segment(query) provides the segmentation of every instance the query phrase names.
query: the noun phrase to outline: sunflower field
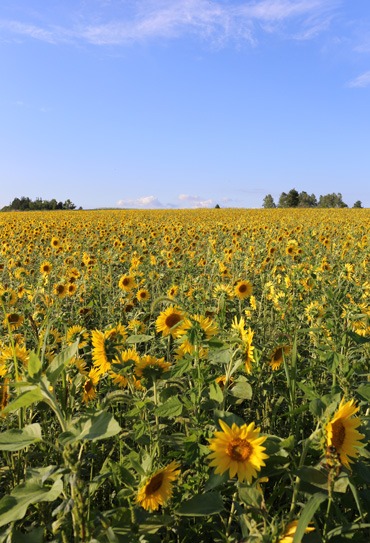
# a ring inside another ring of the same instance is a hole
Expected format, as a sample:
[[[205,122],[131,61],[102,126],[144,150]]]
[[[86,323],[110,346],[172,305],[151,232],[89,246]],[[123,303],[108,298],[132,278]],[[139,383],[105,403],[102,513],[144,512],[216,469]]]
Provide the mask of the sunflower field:
[[[370,254],[369,249],[370,211],[366,209],[275,209],[269,210],[207,209],[201,210],[115,210],[2,213],[0,219],[0,543],[195,543],[275,543],[370,542]]]

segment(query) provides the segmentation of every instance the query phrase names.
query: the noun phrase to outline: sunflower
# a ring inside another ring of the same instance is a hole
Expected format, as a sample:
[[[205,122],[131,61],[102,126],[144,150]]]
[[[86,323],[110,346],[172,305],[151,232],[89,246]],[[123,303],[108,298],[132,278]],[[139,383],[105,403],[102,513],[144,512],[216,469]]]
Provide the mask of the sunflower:
[[[139,302],[144,302],[149,300],[150,298],[150,294],[148,290],[146,289],[141,289],[137,292],[136,297]]]
[[[100,374],[98,369],[92,368],[89,373],[85,382],[83,386],[83,392],[82,401],[87,404],[88,402],[96,397],[96,386],[99,381],[99,376]]]
[[[68,293],[67,287],[63,284],[59,283],[60,284],[55,284],[53,288],[53,292],[59,299],[66,297]]]
[[[137,496],[136,501],[140,506],[149,511],[154,511],[167,502],[171,498],[173,490],[172,488],[172,484],[178,477],[180,473],[178,462],[173,461],[167,466],[157,471],[146,480],[139,490]]]
[[[179,327],[179,335],[187,334],[188,341],[194,345],[196,340],[201,341],[208,341],[218,333],[218,327],[217,323],[213,321],[210,317],[206,317],[198,314],[194,314],[189,318],[185,318]]]
[[[135,279],[131,276],[127,275],[123,275],[119,280],[118,285],[120,289],[126,291],[124,292],[129,292],[136,287]]]
[[[74,325],[67,329],[66,336],[66,344],[71,345],[79,339],[79,343],[78,347],[81,349],[87,346],[89,337],[89,333],[85,328],[80,325]]]
[[[3,346],[0,351],[0,375],[4,376],[7,372],[7,367],[14,363],[14,356],[16,359],[18,364],[25,366],[27,366],[29,358],[29,354],[27,350],[24,346],[15,345],[14,348],[11,346]]]
[[[104,332],[97,330],[92,330],[92,343],[93,347],[92,352],[92,358],[94,363],[94,367],[99,370],[100,374],[104,374],[111,369],[111,363],[118,353],[118,348],[123,342],[122,336],[125,332],[123,327],[119,324],[120,327],[117,331],[117,327]]]
[[[298,524],[298,520],[294,520],[287,525],[285,530],[283,536],[280,538],[278,543],[293,543],[294,537]],[[305,530],[305,533],[310,533],[308,532],[314,531],[314,527],[307,526]]]
[[[252,284],[248,281],[244,280],[241,280],[236,283],[234,290],[234,292],[237,298],[241,300],[246,298],[252,294],[253,290]]]
[[[179,290],[179,286],[177,285],[172,285],[167,292],[167,296],[172,299],[176,297],[178,294]]]
[[[278,370],[281,366],[282,365],[284,360],[284,356],[290,352],[292,347],[288,346],[280,346],[276,348],[275,348],[271,355],[270,361],[269,364],[272,370]]]
[[[9,392],[8,379],[5,379],[3,383],[1,384],[0,385],[0,411],[2,411],[7,406],[9,398]],[[4,416],[6,415],[2,415],[0,416]]]
[[[165,362],[163,358],[158,359],[150,355],[144,355],[136,365],[135,369],[135,373],[138,377],[142,377],[150,379],[156,379],[161,377],[165,372],[169,371],[171,364],[167,362]]]
[[[335,452],[339,455],[339,459],[342,465],[350,469],[349,463],[353,462],[349,457],[355,458],[358,454],[357,448],[363,446],[361,441],[365,436],[357,431],[357,427],[361,425],[361,419],[353,415],[360,409],[356,407],[353,400],[345,402],[343,398],[337,411],[331,420],[327,424],[325,429],[326,437],[326,444],[327,448],[334,448]]]
[[[51,247],[55,249],[56,249],[60,246],[60,242],[58,238],[56,237],[52,237],[52,239],[50,243]]]
[[[109,371],[109,377],[112,379],[113,383],[123,388],[124,388],[129,384],[128,373],[130,378],[132,378],[132,370],[135,364],[139,364],[140,360],[140,357],[135,348],[131,348],[121,352],[113,361],[115,371]]]
[[[240,318],[239,323],[235,315],[231,328],[237,332],[241,340],[241,345],[240,347],[243,353],[244,359],[245,369],[247,373],[251,373],[252,363],[254,360],[254,347],[252,344],[254,333],[249,326],[248,330],[245,329],[245,321],[243,317]]]
[[[24,321],[24,317],[21,315],[17,313],[10,313],[8,314],[7,314],[3,321],[3,324],[5,327],[9,325],[11,330],[16,330],[21,326]]]
[[[231,478],[237,475],[239,482],[247,481],[250,485],[253,477],[257,477],[257,472],[265,465],[264,460],[269,457],[264,453],[265,447],[261,446],[263,442],[267,439],[265,436],[259,437],[260,429],[255,427],[255,423],[245,424],[240,427],[233,423],[230,428],[223,420],[218,421],[223,431],[216,431],[214,437],[210,439],[209,449],[212,451],[209,456],[211,466],[215,467],[215,473],[221,475],[228,470]]]
[[[171,305],[171,306],[164,310],[160,314],[156,320],[156,330],[159,334],[160,331],[164,337],[170,335],[174,338],[178,337],[183,333],[179,328],[179,322],[180,324],[184,317],[184,315],[182,311],[176,307]]]
[[[16,304],[17,300],[17,293],[12,289],[4,288],[0,286],[0,295],[1,301],[5,304],[3,305],[13,306]]]
[[[48,261],[43,261],[40,266],[40,273],[44,275],[45,276],[49,275],[53,267],[51,263]]]

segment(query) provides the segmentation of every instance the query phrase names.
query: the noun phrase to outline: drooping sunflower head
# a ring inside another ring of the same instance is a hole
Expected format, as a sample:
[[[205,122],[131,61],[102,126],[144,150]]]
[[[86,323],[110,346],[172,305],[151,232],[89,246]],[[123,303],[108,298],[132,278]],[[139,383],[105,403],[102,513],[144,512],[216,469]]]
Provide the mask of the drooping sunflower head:
[[[325,428],[326,438],[326,447],[336,452],[342,465],[349,469],[351,468],[349,464],[353,462],[352,458],[356,458],[359,453],[358,449],[363,446],[362,440],[365,436],[356,429],[361,425],[361,418],[353,415],[358,412],[359,408],[355,406],[354,400],[346,401],[343,398],[337,410],[332,419],[327,424]]]
[[[55,284],[53,288],[53,292],[59,299],[63,298],[67,296],[68,292],[67,286],[61,283],[57,283],[59,284]]]
[[[284,361],[284,356],[288,354],[291,350],[291,346],[277,346],[271,354],[269,364],[272,370],[278,370],[282,365]]]
[[[161,378],[165,372],[169,371],[171,364],[164,361],[164,357],[159,359],[153,356],[149,355],[144,355],[136,365],[135,370],[135,374],[139,377],[144,378],[150,380],[155,380]]]
[[[221,475],[228,470],[231,478],[237,475],[239,482],[246,481],[251,484],[252,479],[257,477],[257,472],[265,465],[264,460],[269,456],[263,452],[266,448],[261,445],[267,440],[265,436],[259,437],[260,429],[255,427],[254,421],[248,425],[244,424],[240,427],[234,422],[230,428],[224,421],[218,420],[222,431],[216,431],[214,437],[210,439],[209,449],[212,451],[209,455],[210,465],[216,468],[215,473]]]
[[[173,491],[173,483],[178,477],[180,473],[179,464],[174,461],[164,468],[158,470],[148,478],[144,482],[139,489],[136,500],[140,506],[149,511],[154,511],[159,509],[159,507],[165,505],[167,501],[171,498]]]
[[[181,310],[174,306],[171,306],[166,309],[162,311],[156,320],[156,330],[159,334],[160,331],[164,337],[170,335],[174,338],[178,337],[185,332],[179,329],[179,325],[182,321],[184,317],[184,314]]]
[[[89,338],[89,332],[85,328],[80,325],[74,325],[69,327],[66,333],[66,344],[71,345],[79,339],[79,348],[81,349],[87,346]]]

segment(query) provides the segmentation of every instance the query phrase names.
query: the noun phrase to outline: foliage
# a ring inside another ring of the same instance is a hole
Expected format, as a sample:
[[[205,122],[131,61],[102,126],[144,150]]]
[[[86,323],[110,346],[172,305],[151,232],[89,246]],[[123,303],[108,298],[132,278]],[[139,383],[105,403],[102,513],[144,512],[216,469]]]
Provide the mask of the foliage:
[[[36,198],[34,201],[27,197],[22,196],[21,198],[14,198],[12,202],[7,206],[3,207],[0,211],[15,211],[46,210],[73,210],[77,207],[68,199],[64,202],[59,202],[55,199],[49,200],[44,200],[40,198]]]
[[[318,201],[314,194],[309,195],[306,191],[299,192],[293,188],[288,193],[282,192],[280,195],[277,208],[294,208],[298,207],[305,208],[313,208],[317,207],[324,208],[342,208],[349,207],[343,201],[341,193],[334,193],[320,196]],[[263,199],[263,208],[272,208],[276,207],[273,197],[269,194]],[[357,200],[354,205],[355,208],[362,207],[361,201]]]

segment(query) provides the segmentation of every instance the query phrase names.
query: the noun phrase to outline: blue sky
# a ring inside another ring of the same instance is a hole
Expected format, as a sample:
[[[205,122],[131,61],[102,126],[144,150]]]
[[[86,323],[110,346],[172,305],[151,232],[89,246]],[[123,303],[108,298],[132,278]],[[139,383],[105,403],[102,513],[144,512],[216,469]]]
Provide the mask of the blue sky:
[[[357,199],[370,208],[370,0],[0,0],[0,208],[18,197],[70,200],[86,209],[100,207],[178,208],[195,207],[261,207],[265,195],[271,193],[277,201],[280,193],[294,188],[318,195],[340,191],[350,208]]]

